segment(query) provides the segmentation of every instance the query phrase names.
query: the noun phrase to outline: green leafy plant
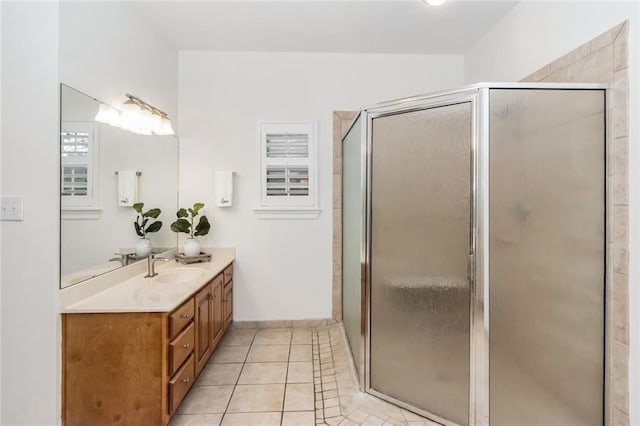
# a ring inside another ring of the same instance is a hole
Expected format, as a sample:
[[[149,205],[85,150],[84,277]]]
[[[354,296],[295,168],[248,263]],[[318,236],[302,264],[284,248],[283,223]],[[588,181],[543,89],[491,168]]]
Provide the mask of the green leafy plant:
[[[136,232],[141,238],[145,238],[147,233],[151,233],[159,231],[162,227],[162,222],[158,220],[151,220],[153,219],[157,219],[161,213],[161,209],[157,208],[150,209],[145,212],[143,212],[144,203],[134,203],[133,208],[137,213],[137,217],[134,226]]]
[[[177,211],[177,220],[171,224],[171,230],[177,233],[186,233],[192,238],[199,236],[204,236],[208,234],[211,226],[206,216],[202,215],[196,224],[194,224],[195,218],[199,215],[199,211],[204,207],[204,203],[195,203],[192,208],[187,209],[181,208]]]

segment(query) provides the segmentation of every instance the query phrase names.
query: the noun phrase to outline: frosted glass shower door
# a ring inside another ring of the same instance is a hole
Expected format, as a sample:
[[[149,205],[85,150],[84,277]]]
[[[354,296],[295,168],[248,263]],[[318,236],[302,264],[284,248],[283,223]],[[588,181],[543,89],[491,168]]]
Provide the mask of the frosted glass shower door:
[[[470,101],[419,110],[380,116],[371,120],[371,182],[370,337],[370,391],[416,408],[437,418],[463,425],[468,424],[470,352],[470,284],[468,274],[471,226],[471,169],[472,105]]]
[[[492,90],[490,94],[490,285],[489,289],[490,375],[490,426],[588,426],[603,425],[605,243],[605,90]]]
[[[363,325],[362,312],[362,265],[362,244],[364,229],[363,156],[363,144],[361,128],[362,115],[355,122],[343,140],[342,209],[342,303],[343,323],[358,373],[362,372],[363,359],[362,342],[362,329]]]

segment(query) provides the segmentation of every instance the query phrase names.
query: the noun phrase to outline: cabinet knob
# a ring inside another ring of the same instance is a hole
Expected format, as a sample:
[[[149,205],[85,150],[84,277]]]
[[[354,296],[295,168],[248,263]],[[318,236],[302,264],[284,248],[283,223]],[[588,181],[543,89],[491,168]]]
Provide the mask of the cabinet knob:
[[[181,318],[187,319],[190,318],[190,315],[188,314],[183,314],[182,313]]]
[[[189,378],[185,378],[184,380],[183,378],[183,383],[190,383],[190,379]]]
[[[189,343],[186,344],[185,345],[184,343],[183,348],[187,349],[191,346],[190,345]]]

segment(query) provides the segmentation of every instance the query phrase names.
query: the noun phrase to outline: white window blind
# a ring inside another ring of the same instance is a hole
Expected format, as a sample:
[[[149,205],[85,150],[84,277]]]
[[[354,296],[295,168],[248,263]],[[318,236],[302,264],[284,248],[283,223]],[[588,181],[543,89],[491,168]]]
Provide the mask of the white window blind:
[[[271,207],[294,208],[301,207],[316,207],[316,189],[315,123],[261,123],[262,170],[261,175],[262,207]]]

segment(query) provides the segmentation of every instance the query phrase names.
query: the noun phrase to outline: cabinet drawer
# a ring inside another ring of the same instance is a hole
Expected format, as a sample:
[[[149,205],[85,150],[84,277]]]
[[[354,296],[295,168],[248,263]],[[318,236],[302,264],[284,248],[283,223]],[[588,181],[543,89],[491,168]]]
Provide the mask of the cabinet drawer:
[[[192,321],[189,326],[172,341],[169,345],[169,366],[170,376],[174,374],[187,357],[190,355],[194,348],[195,340],[195,327]]]
[[[224,277],[224,283],[226,284],[233,280],[233,264],[231,264],[223,271]]]
[[[169,382],[169,388],[168,392],[169,396],[169,413],[173,414],[180,404],[189,390],[193,383],[195,378],[195,356],[192,354],[189,359]]]
[[[190,299],[174,311],[169,315],[169,339],[173,339],[189,322],[193,319],[195,310],[194,303],[194,299],[190,297]]]

